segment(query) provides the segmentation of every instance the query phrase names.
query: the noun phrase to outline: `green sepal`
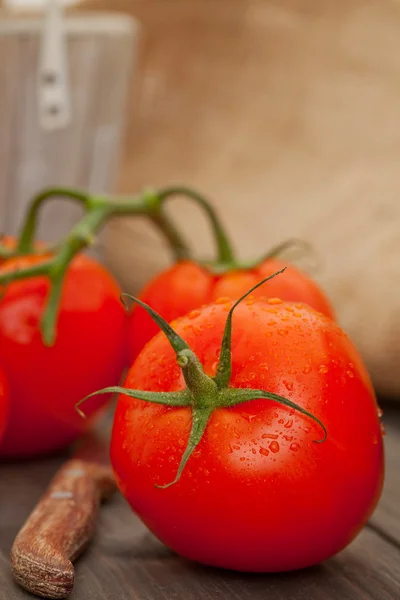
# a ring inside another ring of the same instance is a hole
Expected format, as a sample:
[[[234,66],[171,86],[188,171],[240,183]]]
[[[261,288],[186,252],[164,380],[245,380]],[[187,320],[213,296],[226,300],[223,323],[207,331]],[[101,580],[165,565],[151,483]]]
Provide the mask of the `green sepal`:
[[[175,479],[171,482],[164,485],[155,485],[156,488],[165,489],[173,485],[178,482],[187,463],[190,457],[200,442],[202,438],[212,413],[214,409],[206,408],[193,408],[192,413],[192,423],[191,430],[188,442],[180,463]]]
[[[317,443],[321,443],[325,441],[327,437],[327,430],[323,423],[315,415],[293,402],[284,397],[274,393],[257,389],[243,388],[228,388],[220,392],[220,396],[223,406],[230,407],[246,402],[257,399],[269,399],[291,408],[307,416],[313,420],[322,428],[324,435],[321,440],[313,440]]]
[[[259,282],[249,290],[234,303],[229,312],[226,321],[221,345],[220,356],[215,377],[215,382],[219,389],[225,388],[228,386],[231,376],[232,366],[231,351],[232,321],[233,313],[236,307],[248,296],[254,291],[265,283],[286,270],[286,266],[284,268],[274,273],[265,279]]]
[[[126,309],[128,308],[124,298],[128,298],[141,306],[152,318],[155,322],[165,334],[167,337],[169,342],[176,353],[183,350],[190,350],[188,345],[172,328],[157,312],[148,305],[140,300],[140,299],[131,295],[127,293],[123,293],[121,296],[121,301],[123,302]]]
[[[90,398],[100,394],[111,393],[123,394],[124,395],[149,402],[174,407],[179,407],[190,406],[192,402],[192,398],[190,392],[186,389],[181,391],[167,392],[155,392],[143,390],[137,390],[116,386],[110,386],[94,392],[88,395],[76,404],[75,408],[79,415],[85,418],[87,417],[80,408],[81,405]]]

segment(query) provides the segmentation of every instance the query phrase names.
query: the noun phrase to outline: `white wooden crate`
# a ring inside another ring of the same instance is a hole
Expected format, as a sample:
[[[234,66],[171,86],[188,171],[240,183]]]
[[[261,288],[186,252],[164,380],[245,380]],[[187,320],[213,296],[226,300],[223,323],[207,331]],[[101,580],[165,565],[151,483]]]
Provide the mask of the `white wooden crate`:
[[[135,59],[139,29],[138,23],[131,17],[114,13],[90,13],[74,12],[63,16],[64,37],[66,46],[66,63],[67,83],[70,106],[70,118],[66,126],[56,129],[47,129],[43,127],[39,113],[38,71],[40,67],[43,36],[43,17],[0,16],[0,230],[12,234],[17,233],[27,202],[36,192],[47,186],[67,186],[84,188],[101,194],[113,191],[124,133],[127,111],[126,103]],[[73,223],[79,215],[79,208],[72,204],[55,202],[46,208],[41,219],[39,234],[42,238],[51,241],[59,238]]]

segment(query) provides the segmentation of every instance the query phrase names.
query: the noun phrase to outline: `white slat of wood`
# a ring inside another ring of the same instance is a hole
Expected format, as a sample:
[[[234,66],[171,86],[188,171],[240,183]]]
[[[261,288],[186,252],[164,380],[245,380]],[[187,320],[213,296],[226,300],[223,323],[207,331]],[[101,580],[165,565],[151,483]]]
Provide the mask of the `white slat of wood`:
[[[119,16],[97,15],[93,17],[68,17],[68,60],[71,91],[72,115],[71,125],[62,130],[44,131],[39,124],[36,82],[40,42],[40,26],[35,19],[15,20],[0,20],[0,89],[8,88],[6,94],[1,93],[0,105],[5,104],[1,119],[0,146],[0,213],[2,229],[13,234],[17,232],[28,201],[36,193],[46,186],[60,186],[81,187],[108,194],[114,186],[121,139],[124,130],[126,97],[130,80],[137,30],[133,20]],[[80,210],[76,205],[56,202],[49,204],[43,212],[39,229],[39,237],[52,241],[64,234],[78,218]],[[13,46],[14,54],[8,51]]]
[[[7,200],[9,197],[9,191],[10,174],[13,164],[13,154],[12,150],[15,144],[15,127],[17,123],[16,98],[20,73],[19,72],[19,60],[20,48],[18,40],[10,38],[3,41],[1,49],[2,55],[7,57],[6,61],[0,57],[0,232],[5,231],[8,220],[8,215],[12,210],[12,205],[11,200]]]

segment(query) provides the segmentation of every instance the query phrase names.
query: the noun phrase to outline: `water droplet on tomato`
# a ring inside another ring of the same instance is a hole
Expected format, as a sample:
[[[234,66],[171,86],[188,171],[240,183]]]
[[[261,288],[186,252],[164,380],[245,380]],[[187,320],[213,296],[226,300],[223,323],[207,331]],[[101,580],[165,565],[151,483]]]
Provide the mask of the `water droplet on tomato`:
[[[227,297],[221,297],[216,300],[215,299],[215,304],[226,304],[231,302],[231,299]]]
[[[325,364],[321,364],[319,368],[319,371],[317,371],[321,374],[326,374],[328,371],[328,369],[326,365]]]
[[[279,442],[273,441],[269,444],[269,450],[270,448],[271,452],[275,453],[279,452],[280,447],[278,443]]]
[[[279,298],[269,298],[267,302],[271,305],[277,305],[282,304],[282,300]]]
[[[298,451],[300,448],[299,444],[295,442],[290,445],[290,450],[294,451]]]
[[[273,320],[269,320],[271,321],[268,321],[268,325],[270,326],[274,326],[278,323],[277,322]]]
[[[311,428],[308,427],[304,428],[304,432],[307,433],[311,432],[310,431],[310,429]]]
[[[293,424],[293,423],[292,419],[290,419],[285,423],[284,427],[287,428],[291,428]]]
[[[279,419],[278,423],[281,424],[285,423],[284,422],[284,419]]]
[[[228,453],[233,453],[233,449],[231,445],[229,445],[228,448]]]
[[[278,435],[277,434],[273,434],[267,433],[269,434],[264,434],[262,435],[262,439],[271,439],[275,440],[278,439]]]
[[[218,363],[218,361],[217,361],[213,362],[213,363],[211,367],[212,371],[215,372],[217,371]]]
[[[348,370],[347,372],[347,376],[350,378],[354,378],[354,373],[352,371]]]
[[[262,446],[259,450],[259,453],[264,456],[268,456],[269,454],[269,453],[268,449],[267,449],[263,447]]]
[[[310,365],[305,365],[303,369],[303,373],[305,374],[309,374],[310,373],[312,369]]]
[[[294,415],[295,411],[295,409],[293,408],[291,408],[289,414],[290,415]]]
[[[377,436],[373,436],[372,441],[374,445],[377,445],[378,444],[378,440]]]
[[[386,431],[383,423],[380,423],[381,436],[382,434],[383,438],[386,434]]]
[[[199,316],[201,313],[201,311],[197,309],[194,309],[196,310],[192,310],[188,315],[188,318],[192,320]]]
[[[284,435],[283,438],[284,439],[287,441],[291,441],[293,440],[293,436]]]
[[[252,453],[255,454],[256,454],[256,452],[255,448],[252,448]]]
[[[267,363],[262,363],[259,365],[259,369],[266,371],[269,370],[269,367]]]
[[[240,457],[240,462],[244,462],[245,461],[245,457]]]
[[[296,308],[301,309],[303,308],[303,305],[301,303],[297,303],[295,304]]]
[[[296,317],[301,317],[302,316],[301,313],[297,312],[295,312],[292,314]]]
[[[294,308],[290,305],[286,305],[288,306],[285,306],[285,310],[292,313],[294,312]]]
[[[255,300],[254,296],[251,296],[247,298],[246,303],[245,301],[246,306],[250,306],[250,307],[254,305],[255,301]]]
[[[383,411],[379,405],[377,409],[377,414],[378,418],[381,418],[383,415]]]
[[[278,332],[279,335],[284,336],[288,334],[288,330],[286,329],[279,329]]]
[[[253,420],[257,415],[253,415],[245,413],[241,415],[243,418],[249,422],[252,422]]]

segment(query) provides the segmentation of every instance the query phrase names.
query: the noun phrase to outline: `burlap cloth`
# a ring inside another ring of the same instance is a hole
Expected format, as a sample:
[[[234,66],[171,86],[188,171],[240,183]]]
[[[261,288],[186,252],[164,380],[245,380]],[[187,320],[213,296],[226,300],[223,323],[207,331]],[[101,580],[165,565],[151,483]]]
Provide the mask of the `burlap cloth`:
[[[400,4],[393,0],[359,1],[355,0],[197,1],[112,2],[114,10],[129,10],[143,22],[144,30],[141,75],[134,83],[126,153],[119,190],[129,193],[146,184],[189,183],[210,196],[218,207],[243,258],[255,255],[287,237],[301,237],[312,242],[324,261],[318,278],[333,300],[341,325],[348,331],[363,354],[379,393],[400,395],[400,10]],[[128,291],[136,291],[147,278],[169,262],[157,235],[141,221],[124,221],[109,227],[105,242],[105,257]],[[198,251],[208,249],[210,240],[205,223],[195,210],[179,201],[174,208]],[[111,7],[110,2],[91,2],[92,6]]]

